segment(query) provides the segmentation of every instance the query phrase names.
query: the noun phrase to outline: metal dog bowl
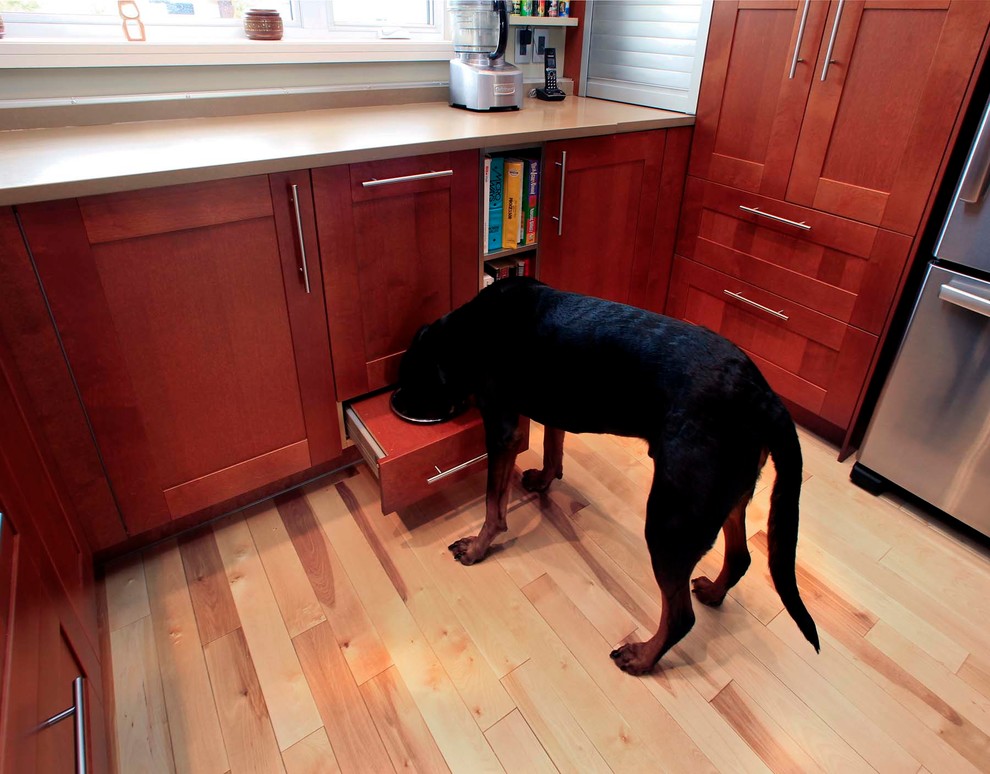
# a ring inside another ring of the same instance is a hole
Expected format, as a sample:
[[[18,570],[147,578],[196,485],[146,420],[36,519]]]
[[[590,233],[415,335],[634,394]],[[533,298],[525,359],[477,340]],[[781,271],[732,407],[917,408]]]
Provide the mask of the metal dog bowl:
[[[454,418],[467,409],[467,402],[462,402],[425,412],[408,404],[400,387],[393,392],[390,398],[390,407],[397,416],[405,421],[416,424],[438,424]]]

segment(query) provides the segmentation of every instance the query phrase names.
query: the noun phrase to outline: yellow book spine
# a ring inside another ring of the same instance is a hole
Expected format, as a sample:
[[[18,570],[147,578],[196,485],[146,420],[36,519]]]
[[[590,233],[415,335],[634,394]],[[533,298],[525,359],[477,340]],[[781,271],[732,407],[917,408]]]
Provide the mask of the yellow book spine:
[[[524,167],[524,161],[513,159],[506,159],[504,177],[503,236],[503,249],[510,249],[516,248],[518,244],[521,219]]]

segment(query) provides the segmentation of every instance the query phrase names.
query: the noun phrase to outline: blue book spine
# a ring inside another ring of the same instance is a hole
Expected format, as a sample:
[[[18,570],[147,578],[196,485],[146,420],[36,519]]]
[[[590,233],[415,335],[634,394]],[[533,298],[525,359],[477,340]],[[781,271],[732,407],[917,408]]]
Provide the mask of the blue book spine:
[[[502,224],[504,159],[500,157],[492,157],[489,184],[489,210],[487,244],[487,252],[494,252],[502,249]]]

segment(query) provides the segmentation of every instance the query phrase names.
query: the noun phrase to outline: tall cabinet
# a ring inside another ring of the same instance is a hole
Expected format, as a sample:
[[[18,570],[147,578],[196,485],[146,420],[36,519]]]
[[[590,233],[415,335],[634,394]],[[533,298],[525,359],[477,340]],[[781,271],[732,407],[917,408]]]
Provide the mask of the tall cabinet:
[[[990,3],[979,0],[832,0],[757,0],[715,3],[667,312],[715,329],[737,342],[751,354],[771,383],[817,429],[840,440],[851,427],[906,267],[917,249],[917,239],[985,48]]]

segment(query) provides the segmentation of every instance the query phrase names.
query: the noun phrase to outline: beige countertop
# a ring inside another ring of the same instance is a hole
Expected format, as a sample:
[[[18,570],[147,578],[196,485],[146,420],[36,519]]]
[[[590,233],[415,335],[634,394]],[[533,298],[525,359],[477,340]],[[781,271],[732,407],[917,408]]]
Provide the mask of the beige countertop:
[[[5,205],[370,160],[480,147],[491,148],[584,136],[692,125],[695,117],[672,112],[572,96],[561,102],[545,102],[527,97],[523,110],[506,113],[475,113],[436,102],[388,106],[342,108],[240,116],[166,120],[91,126],[0,131],[0,205]]]

